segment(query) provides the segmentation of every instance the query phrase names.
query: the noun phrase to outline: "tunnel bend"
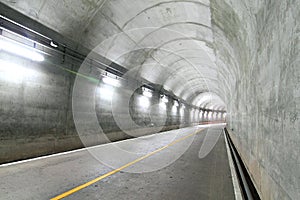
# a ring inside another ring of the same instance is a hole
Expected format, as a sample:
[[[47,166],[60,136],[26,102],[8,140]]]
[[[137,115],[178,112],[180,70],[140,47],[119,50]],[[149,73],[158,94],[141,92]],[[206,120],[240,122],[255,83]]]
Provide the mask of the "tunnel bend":
[[[1,131],[5,149],[10,149],[10,145],[18,147],[15,152],[8,150],[1,152],[1,163],[83,147],[74,127],[71,99],[75,74],[93,81],[101,87],[102,75],[117,76],[113,72],[121,76],[133,67],[139,66],[135,77],[144,83],[133,95],[129,104],[140,104],[138,99],[142,96],[144,84],[153,90],[153,100],[145,104],[157,104],[164,95],[168,100],[165,104],[165,112],[153,107],[152,120],[142,107],[129,110],[136,124],[145,126],[143,131],[151,129],[153,119],[162,128],[165,124],[160,121],[164,121],[169,125],[160,130],[182,127],[200,120],[194,116],[201,116],[201,122],[211,120],[221,115],[221,120],[226,116],[227,126],[232,140],[240,154],[262,199],[299,199],[298,145],[299,137],[299,66],[299,33],[299,1],[231,1],[227,0],[195,1],[128,1],[124,0],[104,1],[82,2],[64,2],[65,7],[54,1],[29,2],[25,1],[1,1],[1,13],[10,19],[41,34],[35,35],[29,31],[21,28],[32,40],[39,38],[42,45],[8,33],[4,30],[1,34],[32,46],[45,53],[45,63],[32,62],[24,58],[14,57],[1,49],[1,66],[10,66],[10,72],[7,67],[0,68],[6,77],[13,74],[14,80],[0,79],[6,88],[1,99],[2,105],[10,109],[3,109]],[[130,137],[120,130],[113,119],[109,101],[91,101],[98,112],[93,113],[93,121],[78,121],[85,124],[84,129],[93,132],[92,122],[101,124],[111,139],[117,140]],[[94,48],[100,59],[103,73],[91,68],[82,74],[77,73],[83,57]],[[91,95],[91,100],[100,99],[99,94],[83,89],[77,96]],[[86,134],[91,146],[105,139]],[[185,105],[183,112],[180,106],[172,111],[176,101]],[[50,42],[56,42],[58,49],[49,46]],[[81,112],[82,116],[89,116],[90,112]],[[104,48],[96,48],[100,43],[104,43]],[[116,96],[126,95],[126,89]],[[27,137],[22,143],[22,135]],[[90,73],[93,77],[84,77]],[[125,83],[125,79],[117,78]],[[36,145],[41,148],[32,148]]]

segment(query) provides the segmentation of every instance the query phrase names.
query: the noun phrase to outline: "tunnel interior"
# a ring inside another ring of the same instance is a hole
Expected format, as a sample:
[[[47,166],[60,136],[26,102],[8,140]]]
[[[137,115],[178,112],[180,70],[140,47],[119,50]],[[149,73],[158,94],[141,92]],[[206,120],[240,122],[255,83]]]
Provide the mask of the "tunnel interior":
[[[259,194],[262,199],[299,199],[300,177],[299,166],[300,138],[299,134],[300,76],[299,60],[300,56],[299,36],[300,2],[295,0],[284,1],[234,0],[157,0],[149,1],[129,0],[51,1],[45,0],[29,2],[25,0],[11,1],[1,0],[0,51],[1,124],[0,129],[1,145],[0,162],[3,163],[95,145],[204,123],[226,121],[230,136],[244,163]],[[26,56],[15,53],[15,46],[21,46],[25,51]],[[34,59],[28,49],[35,49]],[[106,137],[99,137],[99,131],[104,133]]]

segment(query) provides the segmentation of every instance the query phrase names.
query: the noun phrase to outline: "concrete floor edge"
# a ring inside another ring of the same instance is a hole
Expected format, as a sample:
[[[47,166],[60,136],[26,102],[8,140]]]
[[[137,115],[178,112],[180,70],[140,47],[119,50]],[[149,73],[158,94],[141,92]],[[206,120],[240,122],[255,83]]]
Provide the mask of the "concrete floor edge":
[[[237,200],[243,200],[242,194],[241,191],[239,184],[237,175],[235,169],[231,153],[230,152],[229,145],[227,139],[227,137],[223,129],[223,133],[225,138],[226,149],[228,157],[229,164],[231,173],[232,182],[234,190],[235,198]]]

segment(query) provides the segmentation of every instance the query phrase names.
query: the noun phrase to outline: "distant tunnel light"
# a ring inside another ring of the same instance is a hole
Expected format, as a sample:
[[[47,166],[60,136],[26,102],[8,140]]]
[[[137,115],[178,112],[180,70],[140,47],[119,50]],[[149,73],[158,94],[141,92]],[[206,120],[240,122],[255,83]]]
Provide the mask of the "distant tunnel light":
[[[163,96],[161,101],[164,103],[168,103],[168,99],[167,96],[163,95],[165,96]]]
[[[180,115],[183,116],[184,114],[184,110],[181,106],[180,113]]]
[[[143,88],[143,95],[146,97],[151,98],[152,97],[152,93],[149,89],[145,88]]]
[[[26,47],[26,46],[13,41],[11,41],[5,40],[2,36],[0,39],[0,50],[2,50],[19,56],[30,59],[34,61],[38,61],[39,62],[44,61],[44,56],[37,52],[36,51],[35,49],[30,47]]]
[[[178,111],[178,106],[178,102],[176,101],[175,100],[172,108],[172,112],[175,113]],[[177,103],[177,105],[175,104],[176,103]]]
[[[178,101],[176,99],[174,102],[174,106],[178,107],[179,105]]]
[[[109,77],[105,77],[102,79],[104,83],[115,87],[120,87],[120,83],[119,80]]]
[[[180,113],[180,115],[184,116],[182,115],[184,115],[185,105],[183,104],[181,104]]]
[[[176,106],[173,106],[172,108],[172,112],[174,113],[178,113],[176,112],[178,111]]]
[[[150,103],[149,99],[148,98],[144,96],[140,96],[139,100],[139,104],[140,106],[145,108],[149,107]]]

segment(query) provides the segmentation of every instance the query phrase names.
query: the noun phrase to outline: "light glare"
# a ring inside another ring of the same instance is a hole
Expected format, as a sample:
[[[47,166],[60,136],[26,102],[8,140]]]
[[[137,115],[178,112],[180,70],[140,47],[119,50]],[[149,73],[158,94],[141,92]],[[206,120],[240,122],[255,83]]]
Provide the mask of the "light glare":
[[[176,113],[177,111],[177,106],[173,105],[172,110],[173,113]]]
[[[18,83],[22,82],[24,77],[35,76],[36,74],[36,72],[35,71],[31,69],[26,69],[28,68],[13,63],[2,60],[0,60],[0,79],[1,79],[12,82]]]
[[[168,103],[168,98],[165,96],[162,97],[162,102],[164,103]]]
[[[142,95],[139,99],[139,102],[140,106],[144,107],[145,108],[149,107],[150,103],[149,99],[147,97],[143,96]]]
[[[212,119],[212,112],[208,112],[208,119]]]
[[[102,79],[104,83],[115,87],[119,87],[120,86],[120,82],[116,79],[114,79],[109,77],[105,77]]]
[[[114,92],[113,88],[107,87],[103,87],[99,88],[99,93],[101,98],[105,100],[112,100],[112,99]]]
[[[150,91],[146,90],[144,90],[143,93],[144,96],[150,98],[152,97],[152,93]]]
[[[34,61],[38,61],[39,62],[44,61],[44,56],[38,53],[32,48],[26,47],[22,45],[12,41],[11,42],[7,41],[4,41],[3,38],[1,38],[0,43],[0,50],[2,50],[19,56],[30,59]]]

